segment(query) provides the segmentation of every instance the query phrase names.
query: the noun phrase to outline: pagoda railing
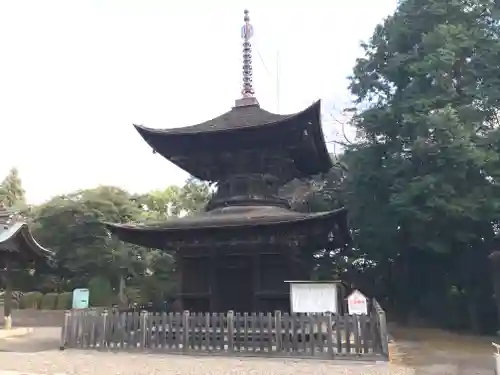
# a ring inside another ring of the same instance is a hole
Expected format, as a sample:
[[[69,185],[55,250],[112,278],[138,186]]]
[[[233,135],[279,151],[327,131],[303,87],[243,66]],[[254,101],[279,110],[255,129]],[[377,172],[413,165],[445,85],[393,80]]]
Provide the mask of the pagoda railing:
[[[277,196],[271,195],[267,196],[261,195],[240,195],[242,196],[220,197],[215,196],[207,205],[205,209],[206,211],[210,211],[215,209],[224,207],[241,206],[274,206],[289,209],[290,205],[288,200]]]

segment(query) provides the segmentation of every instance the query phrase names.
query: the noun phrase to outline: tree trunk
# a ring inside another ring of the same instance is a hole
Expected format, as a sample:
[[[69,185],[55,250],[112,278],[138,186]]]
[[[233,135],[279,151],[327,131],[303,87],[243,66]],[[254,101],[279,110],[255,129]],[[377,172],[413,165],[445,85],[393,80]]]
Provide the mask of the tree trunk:
[[[500,251],[496,251],[490,254],[490,259],[492,263],[492,274],[494,291],[495,301],[497,312],[497,321],[500,322]]]
[[[119,304],[121,308],[126,308],[128,304],[127,305],[127,300],[125,292],[126,284],[125,278],[122,276],[120,276],[119,283],[119,291],[118,295],[119,299]]]

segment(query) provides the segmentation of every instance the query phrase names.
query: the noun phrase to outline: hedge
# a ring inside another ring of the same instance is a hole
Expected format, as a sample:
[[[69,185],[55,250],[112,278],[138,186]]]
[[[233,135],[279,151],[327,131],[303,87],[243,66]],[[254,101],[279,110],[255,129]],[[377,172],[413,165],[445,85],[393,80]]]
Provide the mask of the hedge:
[[[48,293],[44,295],[43,296],[41,302],[40,308],[43,310],[52,310],[56,309],[57,301],[58,297],[58,293]]]
[[[40,308],[43,296],[43,294],[39,292],[35,291],[37,292],[32,292],[24,293],[21,298],[20,301],[20,305],[19,307],[23,309],[36,309]]]
[[[72,301],[73,293],[71,292],[64,292],[60,294],[59,295],[57,299],[56,308],[58,310],[67,310],[72,308]]]

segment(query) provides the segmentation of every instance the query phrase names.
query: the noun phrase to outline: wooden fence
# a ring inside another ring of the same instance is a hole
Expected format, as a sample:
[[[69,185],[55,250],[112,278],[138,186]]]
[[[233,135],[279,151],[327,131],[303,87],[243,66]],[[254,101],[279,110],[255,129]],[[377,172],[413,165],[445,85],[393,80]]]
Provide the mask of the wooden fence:
[[[61,341],[61,348],[80,348],[112,350],[143,350],[169,353],[198,354],[202,353],[240,355],[311,357],[323,359],[346,358],[387,360],[387,334],[385,330],[385,315],[377,303],[373,312],[367,316],[320,314],[309,315],[301,314],[282,314],[278,312],[266,314],[242,314],[230,312],[224,314],[164,313],[120,313],[104,311],[87,310],[66,312]]]

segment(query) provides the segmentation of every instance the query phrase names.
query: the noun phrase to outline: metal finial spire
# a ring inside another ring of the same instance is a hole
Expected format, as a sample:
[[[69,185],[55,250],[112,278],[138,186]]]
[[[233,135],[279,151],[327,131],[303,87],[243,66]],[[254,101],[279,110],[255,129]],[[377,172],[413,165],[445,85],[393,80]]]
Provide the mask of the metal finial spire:
[[[243,81],[243,85],[241,93],[243,98],[236,101],[236,106],[258,105],[257,101],[254,97],[255,92],[253,86],[252,52],[252,47],[250,41],[254,32],[253,27],[250,23],[249,11],[244,9],[244,19],[245,23],[241,29],[241,36],[243,40],[243,73],[242,77]]]

